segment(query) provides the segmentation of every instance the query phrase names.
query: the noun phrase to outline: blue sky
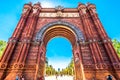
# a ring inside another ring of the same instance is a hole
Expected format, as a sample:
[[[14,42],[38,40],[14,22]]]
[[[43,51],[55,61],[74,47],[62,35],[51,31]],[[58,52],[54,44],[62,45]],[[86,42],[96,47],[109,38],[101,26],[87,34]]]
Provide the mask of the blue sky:
[[[120,19],[119,21],[120,17],[120,9],[119,5],[120,1],[118,0],[1,0],[0,3],[0,40],[3,40],[8,41],[8,38],[10,38],[20,18],[20,17],[23,7],[24,4],[29,2],[31,1],[32,3],[41,2],[42,7],[54,7],[59,5],[69,8],[76,8],[78,4],[78,2],[81,2],[85,4],[88,2],[95,4],[97,8],[97,12],[102,23],[106,31],[110,38],[114,39],[115,38],[119,40],[120,42]],[[62,41],[61,43],[65,44],[70,46],[71,45],[66,43],[67,40],[64,40],[62,37],[60,40],[56,39],[55,41],[54,38],[52,43],[52,40],[48,43],[54,46],[55,44],[54,42],[58,41]],[[67,54],[69,55],[67,60],[69,60],[71,55],[73,54],[69,53]],[[66,53],[64,52],[62,53],[60,54],[62,54]],[[59,56],[58,53],[57,56]],[[49,57],[49,52],[48,55]],[[67,47],[66,49],[68,49]],[[61,49],[62,51],[62,48]]]
[[[72,46],[69,40],[63,37],[56,37],[54,38],[53,38],[48,42],[46,50],[47,52],[46,53],[46,57],[47,57],[49,62],[47,63],[54,66],[52,67],[54,67],[57,71],[59,67],[60,69],[64,68],[68,65],[71,60],[72,56]]]

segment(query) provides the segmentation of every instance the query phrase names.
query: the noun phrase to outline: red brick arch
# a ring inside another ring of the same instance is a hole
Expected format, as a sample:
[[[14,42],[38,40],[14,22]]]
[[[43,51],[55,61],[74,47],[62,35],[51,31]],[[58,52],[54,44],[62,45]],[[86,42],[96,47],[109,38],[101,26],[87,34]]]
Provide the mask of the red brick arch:
[[[81,3],[80,2],[77,8],[61,8],[60,6],[57,8],[42,8],[39,2],[33,5],[30,3],[24,5],[23,11],[21,17],[15,30],[9,40],[6,48],[1,58],[0,63],[0,80],[14,80],[17,74],[22,75],[20,74],[24,74],[25,80],[35,80],[44,77],[44,67],[45,61],[46,45],[48,41],[52,38],[56,36],[62,36],[67,38],[72,44],[74,57],[75,67],[75,76],[76,80],[93,80],[91,79],[100,80],[105,80],[107,75],[113,75],[116,80],[120,80],[120,60],[113,46],[111,41],[103,27],[100,21],[94,4],[89,3],[85,5]]]
[[[69,25],[69,28],[68,25],[67,26],[62,24],[60,21],[58,24],[57,23],[55,25],[51,25],[49,26],[50,27],[44,30],[44,33],[42,34],[42,36],[41,36],[41,49],[43,49],[43,50],[40,50],[40,53],[42,53],[42,52],[44,53],[44,56],[42,58],[44,58],[42,61],[42,62],[45,62],[43,60],[45,60],[46,57],[45,56],[46,56],[46,46],[49,40],[57,36],[61,36],[67,38],[71,42],[72,45],[72,47],[74,50],[73,50],[73,58],[74,60],[79,59],[77,62],[76,61],[74,61],[75,62],[74,65],[75,65],[75,74],[78,79],[83,79],[84,78],[84,73],[83,73],[83,70],[80,69],[79,68],[82,68],[83,66],[81,65],[82,62],[80,62],[81,60],[79,55],[80,53],[79,53],[78,45],[80,44],[78,43],[78,39],[80,39],[82,41],[83,40],[84,41],[84,38],[83,37],[81,37],[82,39],[78,38],[78,36],[77,36],[76,32],[75,32],[70,28],[70,25]],[[44,72],[45,72],[44,69],[45,66],[43,66],[43,65],[45,65],[45,63],[42,63],[42,66],[39,66],[40,68],[42,68],[42,73],[39,73],[40,75],[44,75]],[[83,73],[83,74],[81,74],[81,76],[79,76],[80,73]],[[77,65],[80,65],[78,69]],[[76,51],[78,51],[76,55]],[[78,57],[74,57],[74,56],[78,56]],[[39,34],[36,35],[39,36]],[[83,34],[81,33],[81,34]],[[60,24],[61,23],[61,24]],[[49,24],[48,24],[49,25]],[[40,32],[39,32],[40,33]],[[37,38],[38,39],[38,38]],[[39,40],[38,40],[39,41]],[[62,44],[62,43],[61,43]]]
[[[36,38],[36,40],[41,41],[43,41],[45,44],[45,46],[47,42],[46,41],[45,39],[46,37],[48,42],[50,38],[51,39],[53,37],[57,36],[61,36],[65,37],[69,40],[70,40],[72,44],[75,44],[75,42],[80,41],[84,41],[84,38],[82,32],[76,27],[70,23],[65,21],[53,21],[55,22],[51,22],[46,25],[41,28],[43,29],[39,29],[41,30],[37,33]],[[50,35],[52,36],[49,36]]]

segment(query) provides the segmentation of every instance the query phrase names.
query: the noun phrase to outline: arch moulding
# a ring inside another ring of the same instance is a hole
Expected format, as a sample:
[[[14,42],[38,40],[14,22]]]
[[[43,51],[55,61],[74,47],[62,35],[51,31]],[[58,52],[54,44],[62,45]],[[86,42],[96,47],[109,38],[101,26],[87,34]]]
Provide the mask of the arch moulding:
[[[43,41],[45,31],[49,28],[50,28],[56,25],[62,25],[66,27],[71,29],[75,34],[76,35],[76,39],[77,41],[81,41],[85,39],[84,38],[82,32],[81,30],[80,32],[80,29],[74,25],[68,22],[59,20],[57,21],[51,22],[43,26],[38,32],[36,36],[35,40],[39,41]]]

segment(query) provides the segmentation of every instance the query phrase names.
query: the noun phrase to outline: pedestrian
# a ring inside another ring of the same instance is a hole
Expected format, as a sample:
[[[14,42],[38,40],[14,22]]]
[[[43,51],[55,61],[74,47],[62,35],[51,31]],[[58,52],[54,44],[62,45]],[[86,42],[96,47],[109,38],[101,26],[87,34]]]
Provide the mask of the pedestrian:
[[[14,80],[20,80],[19,75],[18,73],[16,76],[16,79]]]
[[[57,74],[56,76],[56,80],[57,80],[58,76]]]
[[[26,80],[24,78],[24,74],[23,76],[22,74],[20,80]]]
[[[112,80],[112,76],[110,75],[108,75],[107,78],[107,80]]]
[[[44,77],[42,76],[41,75],[40,80],[44,80]]]

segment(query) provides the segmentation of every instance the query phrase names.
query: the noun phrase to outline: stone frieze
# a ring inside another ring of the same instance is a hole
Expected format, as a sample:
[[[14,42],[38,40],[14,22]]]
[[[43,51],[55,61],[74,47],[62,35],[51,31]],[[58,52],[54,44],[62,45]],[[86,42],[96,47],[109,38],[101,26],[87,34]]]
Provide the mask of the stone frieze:
[[[55,13],[41,13],[40,12],[39,17],[79,17],[79,13],[67,13],[57,12]]]

